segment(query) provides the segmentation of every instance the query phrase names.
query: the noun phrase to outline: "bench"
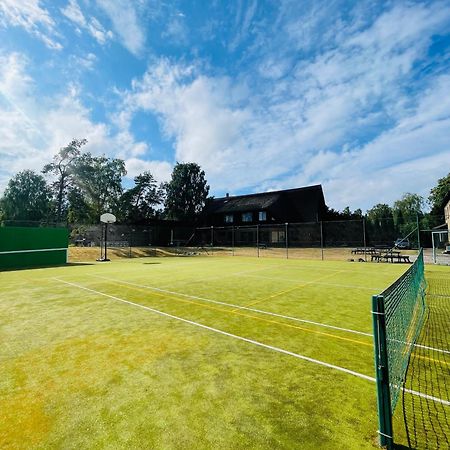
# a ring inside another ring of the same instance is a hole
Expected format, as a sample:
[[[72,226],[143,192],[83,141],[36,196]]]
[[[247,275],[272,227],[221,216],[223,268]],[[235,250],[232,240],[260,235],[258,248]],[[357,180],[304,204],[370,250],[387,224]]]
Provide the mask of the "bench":
[[[353,254],[373,254],[376,252],[375,248],[371,247],[357,247],[359,248],[352,249],[351,252]]]
[[[396,251],[390,251],[392,252],[384,253],[385,254],[379,253],[375,253],[371,255],[371,261],[381,262],[382,261],[394,263],[394,262],[403,263],[401,262],[407,263],[411,263],[409,255],[403,255]]]

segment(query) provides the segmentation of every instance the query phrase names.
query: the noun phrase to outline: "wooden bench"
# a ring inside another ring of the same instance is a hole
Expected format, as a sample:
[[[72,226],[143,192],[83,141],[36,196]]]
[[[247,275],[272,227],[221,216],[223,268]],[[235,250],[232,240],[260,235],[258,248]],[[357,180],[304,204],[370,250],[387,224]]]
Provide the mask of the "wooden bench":
[[[376,250],[372,247],[357,247],[359,248],[352,249],[351,252],[353,254],[372,254],[376,252]]]
[[[385,254],[379,253],[375,253],[371,255],[371,261],[381,262],[382,261],[394,263],[394,262],[403,263],[401,262],[407,263],[411,263],[409,256],[410,255],[403,255],[396,251],[390,251],[392,252],[384,253]]]

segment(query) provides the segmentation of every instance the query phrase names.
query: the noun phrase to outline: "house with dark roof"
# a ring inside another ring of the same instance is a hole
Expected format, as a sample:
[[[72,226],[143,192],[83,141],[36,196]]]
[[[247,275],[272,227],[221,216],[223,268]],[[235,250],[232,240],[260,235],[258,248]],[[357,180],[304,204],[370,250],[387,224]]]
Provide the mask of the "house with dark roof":
[[[207,225],[220,226],[236,226],[262,224],[318,222],[324,218],[326,207],[321,184],[306,187],[262,193],[234,196],[212,199],[206,209],[206,219]]]

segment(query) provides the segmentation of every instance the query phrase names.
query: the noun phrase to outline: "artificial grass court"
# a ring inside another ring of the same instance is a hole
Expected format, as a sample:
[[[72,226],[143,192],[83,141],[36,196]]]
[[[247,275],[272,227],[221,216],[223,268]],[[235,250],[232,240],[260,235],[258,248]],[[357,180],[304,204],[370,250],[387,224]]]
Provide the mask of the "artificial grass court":
[[[119,261],[0,273],[2,292],[0,303],[0,448],[150,448],[238,449],[242,448],[361,449],[377,447],[377,423],[372,340],[371,294],[379,293],[406,270],[407,265],[214,257],[140,258]],[[436,352],[422,335],[420,354],[415,355],[418,363],[436,360]],[[395,442],[407,445],[401,411],[394,413]],[[448,268],[433,268],[433,272],[448,278]],[[422,383],[423,394],[434,395],[432,387]],[[449,343],[447,328],[438,344]]]

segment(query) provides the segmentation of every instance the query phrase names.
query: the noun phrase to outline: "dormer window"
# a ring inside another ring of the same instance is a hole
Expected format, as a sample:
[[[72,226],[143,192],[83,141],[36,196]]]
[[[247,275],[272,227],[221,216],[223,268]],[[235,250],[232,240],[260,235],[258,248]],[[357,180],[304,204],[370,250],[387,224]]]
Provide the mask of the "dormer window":
[[[233,214],[226,214],[224,219],[225,223],[233,223]]]
[[[260,211],[258,214],[259,221],[265,221],[267,220],[267,216],[266,211]]]
[[[242,216],[242,222],[251,222],[252,220],[252,213],[250,212],[246,212],[248,213],[243,213]]]

